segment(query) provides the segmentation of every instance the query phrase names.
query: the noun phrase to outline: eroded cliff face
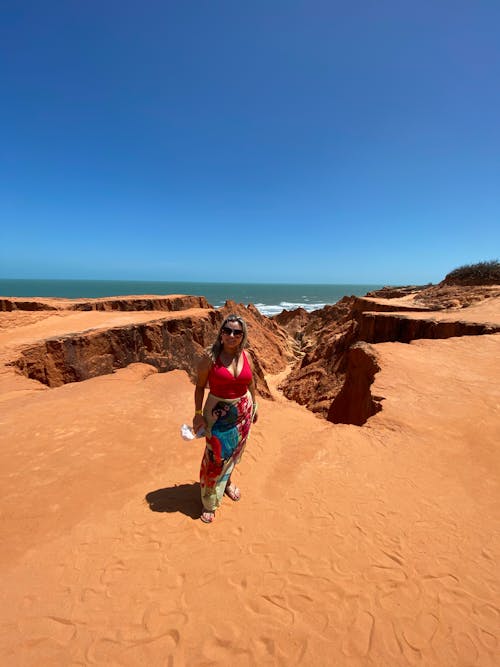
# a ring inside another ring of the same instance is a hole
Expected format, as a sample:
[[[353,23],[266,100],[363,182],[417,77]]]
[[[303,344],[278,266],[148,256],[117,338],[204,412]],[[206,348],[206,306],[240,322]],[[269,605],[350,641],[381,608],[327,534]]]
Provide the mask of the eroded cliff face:
[[[284,395],[331,421],[361,425],[380,409],[382,397],[373,397],[370,388],[378,368],[376,351],[370,344],[393,341],[407,343],[419,338],[448,338],[453,336],[476,335],[500,332],[500,324],[465,316],[472,311],[453,306],[443,315],[445,308],[430,312],[427,303],[434,303],[440,291],[433,288],[392,290],[393,300],[376,295],[372,297],[345,297],[336,304],[308,314],[303,310],[285,312],[273,319],[264,316],[252,305],[247,307],[230,301],[221,309],[212,309],[204,298],[187,296],[118,298],[91,300],[45,300],[21,309],[34,311],[16,314],[17,300],[3,299],[5,318],[21,319],[24,329],[44,319],[43,331],[54,330],[54,324],[44,324],[58,319],[59,333],[21,346],[8,358],[2,354],[2,360],[29,378],[54,387],[112,372],[135,362],[149,363],[161,372],[177,369],[186,370],[194,381],[197,363],[205,348],[213,342],[223,320],[230,313],[241,315],[248,324],[251,355],[255,363],[257,391],[264,397],[272,398],[265,375],[281,373],[296,358],[295,366],[280,386]],[[60,322],[70,318],[87,318],[91,323],[99,316],[67,313],[77,311],[120,311],[127,314],[98,315],[106,321],[104,325],[65,329],[68,333],[60,334]],[[484,301],[499,300],[496,287],[468,290],[458,299],[460,288],[454,287],[454,302],[477,304],[481,293]],[[441,295],[443,304],[450,304],[450,293],[445,290]],[[120,322],[119,326],[107,325],[110,320]],[[53,315],[49,311],[68,311]],[[144,311],[153,311],[150,318]]]
[[[500,290],[496,287],[453,288],[453,292],[442,286],[400,288],[375,292],[372,297],[346,297],[337,304],[309,314],[308,321],[294,331],[295,339],[302,341],[302,355],[280,387],[284,395],[333,422],[361,425],[381,408],[381,397],[372,397],[370,387],[377,371],[376,352],[366,343],[397,342],[407,343],[420,338],[438,339],[457,336],[491,334],[500,331],[500,326],[494,322],[470,321],[462,315],[464,308],[487,300],[499,298]],[[456,311],[456,318],[439,319],[443,310]],[[286,325],[289,330],[293,323],[292,313],[286,313]],[[440,303],[440,316],[429,309]],[[394,301],[380,297],[389,293]],[[299,320],[304,321],[303,313],[298,313]]]
[[[204,316],[194,317],[179,315],[177,319],[162,320],[85,332],[73,333],[61,337],[44,340],[23,350],[15,365],[22,373],[51,387],[56,387],[71,382],[76,382],[109,373],[135,362],[149,363],[161,372],[177,369],[185,370],[194,378],[195,360],[216,334],[219,319],[215,311],[209,310]]]
[[[432,318],[426,319],[413,319],[401,313],[394,314],[388,313],[361,312],[357,317],[358,325],[357,335],[359,339],[370,343],[391,342],[400,342],[407,343],[417,339],[443,339],[451,337],[470,335],[480,335],[494,333],[500,329],[496,324],[463,321],[459,319],[450,321],[437,320]]]
[[[361,426],[372,416],[382,409],[382,397],[372,395],[371,388],[376,374],[380,369],[378,357],[373,347],[364,342],[357,342],[350,347],[346,354],[346,370],[343,385],[331,404],[327,414],[327,419],[334,423],[346,423]]]
[[[162,372],[178,369],[187,371],[191,378],[195,380],[197,363],[205,348],[213,343],[222,321],[230,313],[239,313],[248,324],[250,345],[248,351],[254,360],[257,390],[263,397],[271,397],[265,377],[265,373],[279,373],[291,360],[287,336],[277,324],[262,316],[257,309],[229,302],[221,310],[212,309],[203,297],[174,296],[170,297],[144,297],[104,299],[73,303],[47,299],[40,310],[60,310],[117,311],[132,313],[136,311],[156,311],[151,320],[117,326],[98,327],[42,339],[33,344],[24,346],[10,363],[28,378],[36,380],[50,387],[57,387],[70,382],[76,382],[112,372],[135,362],[147,363]],[[171,314],[163,318],[157,314],[162,310]],[[37,310],[29,307],[23,310]]]
[[[436,311],[465,308],[491,298],[496,298],[500,296],[500,285],[466,285],[462,286],[450,285],[443,281],[436,285],[392,287],[387,287],[370,292],[366,296],[372,298],[394,299],[408,296],[413,297],[414,304],[418,307]]]
[[[0,297],[0,311],[12,312],[17,310],[38,311],[43,310],[56,311],[60,310],[81,311],[121,311],[125,312],[140,311],[175,311],[186,310],[190,308],[212,308],[204,296],[176,295],[167,296],[125,296],[88,299],[40,298],[27,299],[15,297]]]
[[[308,407],[312,411],[326,417],[332,401],[342,387],[346,366],[345,354],[352,343],[356,341],[357,322],[353,318],[353,310],[356,297],[345,297],[336,304],[310,313],[304,326],[295,332],[295,339],[301,343],[302,349],[299,360],[285,380],[281,383],[280,388],[286,397]],[[293,321],[288,315],[288,328]],[[299,317],[303,321],[303,313]]]

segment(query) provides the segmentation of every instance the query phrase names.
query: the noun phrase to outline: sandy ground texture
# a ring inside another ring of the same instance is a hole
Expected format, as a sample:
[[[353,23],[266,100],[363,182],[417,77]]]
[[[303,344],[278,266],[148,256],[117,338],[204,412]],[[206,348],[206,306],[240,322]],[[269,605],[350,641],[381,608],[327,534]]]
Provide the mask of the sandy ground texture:
[[[406,317],[417,319],[426,319],[431,318],[437,321],[452,321],[479,322],[495,324],[500,324],[500,311],[498,298],[486,299],[479,303],[471,305],[465,308],[437,311],[407,312],[401,312]],[[390,305],[397,308],[398,305],[414,305],[414,299],[407,297],[403,299],[368,299],[375,303]]]
[[[0,664],[7,665],[277,666],[492,666],[500,664],[499,484],[500,398],[500,334],[374,345],[382,370],[376,377],[373,393],[384,397],[383,410],[361,427],[330,424],[286,399],[260,402],[260,415],[235,478],[243,493],[239,503],[225,499],[213,525],[200,523],[198,472],[204,443],[181,441],[179,426],[192,418],[193,388],[185,372],[158,373],[150,365],[134,364],[113,374],[53,389],[12,391],[0,401],[1,549]]]

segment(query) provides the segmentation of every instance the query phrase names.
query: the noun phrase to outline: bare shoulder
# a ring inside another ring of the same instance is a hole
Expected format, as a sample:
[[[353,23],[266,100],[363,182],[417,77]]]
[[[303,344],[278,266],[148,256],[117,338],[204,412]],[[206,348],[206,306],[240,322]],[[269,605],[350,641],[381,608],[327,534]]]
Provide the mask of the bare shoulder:
[[[199,359],[197,367],[198,372],[208,372],[210,369],[212,365],[212,360],[208,353],[204,352],[201,358]]]
[[[197,369],[197,373],[196,386],[204,388],[207,384],[208,378],[212,364],[211,360],[208,354],[204,354],[198,361]]]
[[[254,368],[254,362],[252,354],[249,350],[248,348],[247,348],[243,350],[243,351],[248,362],[253,372]]]

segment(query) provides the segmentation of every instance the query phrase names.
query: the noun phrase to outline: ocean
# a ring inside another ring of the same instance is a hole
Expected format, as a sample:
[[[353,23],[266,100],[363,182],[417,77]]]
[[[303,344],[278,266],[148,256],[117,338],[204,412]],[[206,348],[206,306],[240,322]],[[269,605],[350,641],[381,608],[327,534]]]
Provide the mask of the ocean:
[[[205,296],[210,304],[216,307],[223,306],[226,300],[230,300],[247,305],[252,302],[263,315],[272,316],[285,309],[289,310],[301,307],[309,312],[337,302],[344,296],[355,295],[360,296],[371,290],[378,289],[383,285],[371,284],[325,284],[231,283],[177,282],[90,280],[56,280],[0,279],[0,296],[34,297],[93,298],[112,296],[185,294]]]

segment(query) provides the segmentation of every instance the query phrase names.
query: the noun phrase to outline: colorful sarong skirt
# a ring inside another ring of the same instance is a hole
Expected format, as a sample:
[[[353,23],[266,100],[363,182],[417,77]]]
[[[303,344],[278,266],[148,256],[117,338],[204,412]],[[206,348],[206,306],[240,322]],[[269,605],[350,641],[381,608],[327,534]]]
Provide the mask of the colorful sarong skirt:
[[[213,511],[219,506],[224,494],[224,490],[234,468],[241,458],[246,444],[253,418],[254,405],[249,391],[244,396],[234,399],[225,399],[209,394],[206,401],[203,412],[207,424],[206,433],[206,446],[201,465],[200,474],[201,497],[204,508]]]

